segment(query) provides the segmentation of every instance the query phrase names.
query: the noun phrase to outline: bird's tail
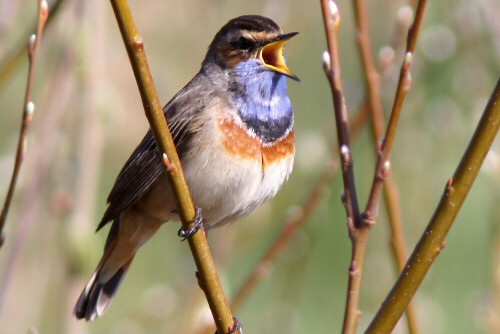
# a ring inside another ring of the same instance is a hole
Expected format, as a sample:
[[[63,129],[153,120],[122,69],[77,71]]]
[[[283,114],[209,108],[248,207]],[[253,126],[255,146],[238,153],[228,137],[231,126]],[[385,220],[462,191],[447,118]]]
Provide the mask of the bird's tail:
[[[104,254],[95,271],[82,292],[74,308],[73,312],[77,319],[86,319],[86,321],[93,321],[104,313],[117,291],[135,255],[135,253],[121,266],[116,271],[111,277],[107,278],[102,269],[106,267],[107,270],[110,266],[110,256],[115,248],[117,239],[118,222],[115,221],[110,231],[106,245]]]

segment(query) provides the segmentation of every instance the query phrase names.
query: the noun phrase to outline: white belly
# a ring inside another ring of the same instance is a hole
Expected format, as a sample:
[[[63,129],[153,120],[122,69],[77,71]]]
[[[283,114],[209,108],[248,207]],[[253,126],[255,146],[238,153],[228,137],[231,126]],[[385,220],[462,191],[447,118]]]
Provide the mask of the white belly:
[[[293,165],[293,155],[269,165],[263,171],[261,162],[256,160],[237,160],[223,151],[213,147],[185,162],[185,173],[195,204],[200,207],[207,226],[221,225],[235,220],[249,213],[259,205],[275,196],[289,176]]]
[[[202,215],[205,220],[206,227],[216,227],[235,220],[249,213],[259,205],[275,196],[289,176],[292,170],[294,158],[293,137],[293,130],[285,138],[276,144],[263,147],[261,142],[247,133],[239,127],[234,127],[233,120],[230,114],[222,112],[218,115],[205,115],[206,119],[200,118],[198,126],[199,131],[192,139],[192,149],[184,155],[182,163],[184,171],[195,205],[202,209]],[[164,221],[171,220],[178,220],[177,215],[171,213],[175,210],[175,202],[165,175],[161,176],[148,193],[141,201],[140,207],[149,214]]]

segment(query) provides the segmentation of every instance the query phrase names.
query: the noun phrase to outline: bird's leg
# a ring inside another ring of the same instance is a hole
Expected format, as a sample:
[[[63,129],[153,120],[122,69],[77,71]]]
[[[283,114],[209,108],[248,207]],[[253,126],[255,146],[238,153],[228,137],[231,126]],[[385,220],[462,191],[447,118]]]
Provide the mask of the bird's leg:
[[[234,323],[232,329],[229,330],[228,334],[232,334],[236,332],[237,331],[239,331],[240,334],[243,334],[242,326],[240,322],[239,321],[238,317],[233,317]],[[215,334],[219,334],[217,330],[215,333]]]
[[[201,209],[198,207],[196,207],[196,212],[194,217],[190,222],[190,223],[194,223],[186,230],[182,227],[180,228],[177,235],[183,239],[180,241],[183,241],[195,234],[198,230],[204,226],[204,220],[201,214]]]

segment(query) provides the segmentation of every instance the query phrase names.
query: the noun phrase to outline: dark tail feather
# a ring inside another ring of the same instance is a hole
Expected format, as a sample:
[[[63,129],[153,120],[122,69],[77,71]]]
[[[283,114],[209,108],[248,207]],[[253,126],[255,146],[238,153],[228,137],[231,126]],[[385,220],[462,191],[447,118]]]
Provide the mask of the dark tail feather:
[[[104,313],[118,289],[133,259],[133,257],[125,263],[109,280],[104,283],[99,283],[99,278],[100,268],[97,269],[84,289],[76,304],[73,312],[77,319],[86,319],[86,321],[93,321]]]

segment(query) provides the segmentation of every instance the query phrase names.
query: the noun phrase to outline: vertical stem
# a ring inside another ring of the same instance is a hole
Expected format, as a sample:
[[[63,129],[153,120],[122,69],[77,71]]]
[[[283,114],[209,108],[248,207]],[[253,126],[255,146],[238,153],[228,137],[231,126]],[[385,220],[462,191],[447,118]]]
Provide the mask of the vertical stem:
[[[146,115],[155,138],[160,154],[164,156],[164,160],[170,183],[175,195],[179,214],[184,228],[188,229],[195,215],[195,209],[193,203],[176,150],[161,107],[158,98],[144,50],[143,40],[137,31],[129,8],[126,0],[111,0],[112,5],[131,63],[141,96]],[[233,328],[234,322],[230,308],[225,296],[209,250],[204,229],[200,230],[187,239],[189,243],[198,271],[199,284],[205,294],[216,324],[219,333],[226,333]]]
[[[390,169],[389,157],[392,146],[403,101],[406,94],[409,90],[411,86],[411,75],[410,71],[414,52],[417,39],[424,13],[427,0],[419,0],[414,21],[408,33],[407,44],[404,60],[400,72],[399,80],[397,85],[395,97],[390,118],[385,135],[384,140],[378,152],[378,158],[373,181],[369,196],[364,213],[364,219],[367,224],[372,224],[376,216],[382,187],[384,179],[389,175]]]
[[[446,244],[444,240],[456,217],[474,181],[497,133],[500,126],[500,79],[499,79],[471,140],[453,176],[448,181],[440,201],[428,225],[392,289],[366,331],[366,333],[390,333],[423,280],[427,272],[437,256]]]
[[[15,47],[7,52],[6,56],[0,63],[0,90],[8,83],[11,76],[22,62],[21,60],[25,53],[25,43],[23,39],[22,43],[16,43]],[[48,16],[46,21],[44,25],[44,30],[48,27],[56,16],[60,9],[62,4],[66,0],[55,0],[49,8],[50,15]],[[36,23],[35,26],[30,28],[29,32],[38,31],[38,23]]]
[[[43,30],[49,14],[48,5],[45,0],[40,0],[38,6],[38,26],[36,34],[31,35],[28,45],[29,67],[23,109],[23,113],[14,166],[9,187],[0,216],[0,248],[5,240],[5,224],[16,185],[19,173],[27,147],[26,137],[28,128],[32,120],[35,107],[32,101],[32,89],[34,78],[37,57]]]
[[[352,156],[350,151],[348,123],[348,118],[343,91],[342,84],[340,61],[337,36],[340,23],[340,14],[334,2],[326,0],[321,0],[323,16],[328,47],[328,51],[324,55],[323,63],[325,72],[331,87],[334,109],[335,120],[337,129],[337,138],[341,162],[344,187],[343,201],[346,210],[349,227],[356,227],[360,221],[360,214],[355,185]]]
[[[354,333],[356,328],[360,313],[358,307],[364,256],[366,248],[367,237],[370,225],[364,224],[359,209],[355,186],[353,167],[353,161],[349,145],[348,119],[342,87],[338,42],[338,30],[340,23],[340,14],[336,5],[332,0],[322,0],[321,2],[328,49],[323,56],[323,68],[330,84],[334,107],[335,117],[342,170],[344,189],[342,200],[346,211],[348,231],[352,246],[352,253],[348,279],[348,287],[342,334]]]
[[[352,0],[357,28],[356,33],[359,51],[364,69],[366,90],[371,113],[373,139],[377,153],[377,146],[384,134],[384,120],[382,104],[380,94],[380,76],[374,64],[371,47],[371,42],[369,34],[368,17],[366,8],[366,4],[364,0]],[[404,239],[397,189],[391,174],[388,174],[385,180],[384,194],[385,204],[388,215],[389,228],[391,236],[391,244],[394,256],[397,273],[401,271],[407,259],[406,247]],[[407,309],[407,317],[409,332],[413,334],[418,334],[416,310],[412,302]],[[376,215],[374,213],[372,223],[376,221]]]

